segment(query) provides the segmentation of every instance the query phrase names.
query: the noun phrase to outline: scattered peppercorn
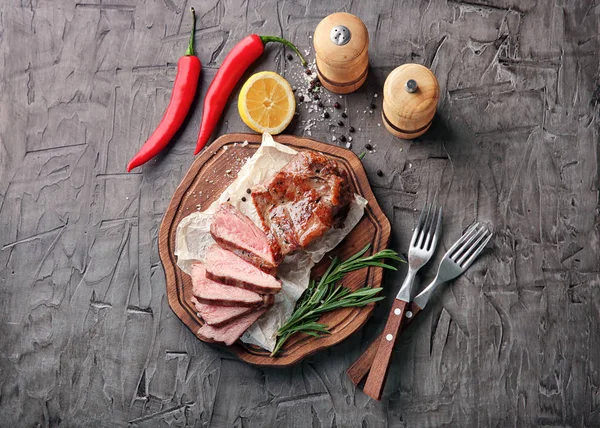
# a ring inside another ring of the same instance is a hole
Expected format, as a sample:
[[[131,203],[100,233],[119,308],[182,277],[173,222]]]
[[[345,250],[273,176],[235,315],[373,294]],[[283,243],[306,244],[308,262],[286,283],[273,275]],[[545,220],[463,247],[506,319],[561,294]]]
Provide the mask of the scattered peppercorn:
[[[304,96],[302,95],[301,94],[298,98],[299,101],[302,102],[304,101]]]
[[[249,194],[251,194],[251,190],[249,187],[247,190],[246,188],[246,193]]]
[[[230,198],[227,198],[227,202],[231,201],[230,200]]]
[[[366,149],[368,150],[372,150],[373,148],[371,144],[367,143],[365,146]]]
[[[241,200],[244,202],[246,202],[246,197],[242,197]]]
[[[292,92],[295,93],[296,93],[297,89],[298,88],[293,87],[295,88],[292,88]]]
[[[341,107],[341,106],[337,101],[334,105],[335,110],[336,109],[340,109]]]
[[[347,138],[343,135],[342,134],[339,138],[340,141],[342,142],[346,142],[347,140]]]
[[[321,100],[320,102],[319,100],[318,104],[317,104],[319,108],[323,108],[324,106]]]
[[[312,90],[315,86],[315,82],[316,81],[312,80],[309,85]]]
[[[312,71],[310,69],[306,69],[305,72],[307,75],[311,75],[312,73]]]
[[[323,115],[324,118],[327,119],[331,116],[330,115],[326,110]]]
[[[293,61],[293,56],[291,54],[287,54],[287,60],[291,61],[292,59]]]
[[[342,118],[347,118],[347,114],[344,112],[342,112],[341,115]]]
[[[376,108],[376,105],[373,103],[370,104],[370,109],[373,110],[377,109]]]
[[[314,101],[315,100],[319,100],[319,96],[316,92],[313,96]]]
[[[380,177],[383,176],[383,171],[381,170],[377,170],[376,174]]]
[[[344,126],[344,122],[340,120],[337,122],[338,126],[342,127]]]
[[[355,132],[355,128],[351,126],[350,128],[349,126],[349,132],[353,133]]]

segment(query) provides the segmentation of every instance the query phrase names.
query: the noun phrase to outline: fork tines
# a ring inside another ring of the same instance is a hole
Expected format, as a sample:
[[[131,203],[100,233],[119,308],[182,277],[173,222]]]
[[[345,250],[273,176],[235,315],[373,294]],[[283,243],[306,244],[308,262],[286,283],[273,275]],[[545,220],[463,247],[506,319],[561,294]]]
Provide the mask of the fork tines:
[[[492,233],[485,224],[478,222],[471,226],[451,248],[448,253],[449,254],[449,258],[462,268],[467,268],[485,247],[491,238]]]
[[[438,207],[437,203],[429,204],[422,210],[409,247],[416,247],[427,250],[431,249],[432,243],[437,242],[439,231],[441,230],[442,212],[442,206]]]

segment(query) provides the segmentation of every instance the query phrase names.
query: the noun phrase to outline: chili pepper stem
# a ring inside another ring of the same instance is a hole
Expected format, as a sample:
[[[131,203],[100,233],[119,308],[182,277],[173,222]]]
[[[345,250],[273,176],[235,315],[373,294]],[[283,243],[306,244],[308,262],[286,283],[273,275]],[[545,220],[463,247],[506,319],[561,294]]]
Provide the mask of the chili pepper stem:
[[[283,38],[275,36],[259,36],[264,45],[269,42],[276,42],[281,43],[293,50],[297,54],[300,59],[303,66],[307,66],[307,62],[303,56],[294,44],[287,40]]]
[[[195,11],[193,7],[191,7],[192,19],[192,29],[189,41],[188,47],[185,53],[185,56],[193,56],[195,55],[194,50],[194,45],[196,26],[196,18]]]

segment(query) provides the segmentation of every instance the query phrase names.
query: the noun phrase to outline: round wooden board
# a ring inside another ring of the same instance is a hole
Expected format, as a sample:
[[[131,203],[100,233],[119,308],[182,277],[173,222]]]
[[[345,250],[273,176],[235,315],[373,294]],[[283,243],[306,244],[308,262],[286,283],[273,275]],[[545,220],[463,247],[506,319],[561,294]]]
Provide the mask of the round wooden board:
[[[197,210],[203,211],[216,199],[237,176],[239,170],[245,162],[259,147],[262,136],[254,134],[228,134],[220,137],[196,159],[176,190],[162,221],[159,233],[159,254],[165,270],[168,302],[175,313],[195,335],[202,324],[190,301],[192,287],[191,278],[177,267],[174,253],[176,228],[182,218]],[[276,141],[290,146],[299,151],[314,150],[333,158],[348,172],[354,191],[369,200],[363,218],[351,232],[331,253],[345,258],[355,253],[367,244],[371,243],[370,255],[387,247],[390,234],[390,223],[381,210],[373,194],[360,159],[352,151],[308,139],[287,135],[275,136]],[[256,365],[283,366],[294,364],[312,353],[340,342],[363,326],[373,311],[373,305],[361,308],[344,308],[323,315],[319,321],[329,325],[332,334],[316,338],[306,335],[297,335],[289,340],[276,357],[271,357],[269,352],[254,346],[246,345],[239,341],[228,348],[242,360]],[[353,290],[363,286],[379,287],[382,279],[382,268],[368,268],[348,274],[342,283]],[[330,262],[326,256],[313,270],[313,275],[322,274]]]

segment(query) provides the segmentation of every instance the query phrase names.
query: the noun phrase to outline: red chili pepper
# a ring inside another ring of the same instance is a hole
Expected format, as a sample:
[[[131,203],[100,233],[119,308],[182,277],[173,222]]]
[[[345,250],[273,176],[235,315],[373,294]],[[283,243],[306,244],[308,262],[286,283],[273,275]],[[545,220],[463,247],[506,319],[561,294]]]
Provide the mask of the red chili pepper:
[[[208,90],[204,100],[203,114],[196,149],[194,154],[198,154],[204,147],[208,141],[222,113],[226,103],[230,95],[238,82],[250,65],[263,54],[266,43],[271,42],[279,42],[292,49],[299,57],[303,65],[306,65],[306,60],[292,43],[282,38],[274,36],[260,36],[253,34],[243,39],[229,52],[215,76]]]
[[[182,124],[189,110],[195,96],[201,67],[200,60],[194,55],[194,48],[195,26],[196,22],[195,11],[191,8],[193,23],[192,31],[186,53],[178,60],[177,71],[169,104],[161,121],[156,129],[144,144],[136,155],[132,158],[127,167],[128,172],[137,167],[145,163],[157,155],[161,150],[165,148]]]

